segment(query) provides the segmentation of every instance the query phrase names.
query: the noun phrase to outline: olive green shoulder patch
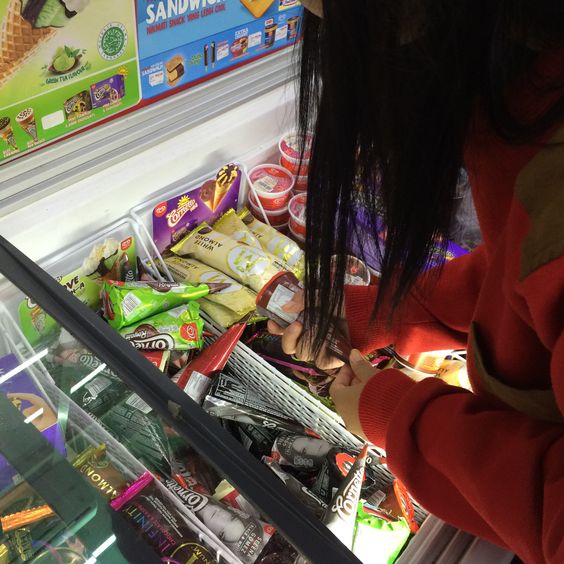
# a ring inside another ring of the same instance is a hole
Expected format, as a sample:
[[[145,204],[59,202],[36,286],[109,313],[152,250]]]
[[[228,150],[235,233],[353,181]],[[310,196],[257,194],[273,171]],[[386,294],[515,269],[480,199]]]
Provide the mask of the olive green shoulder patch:
[[[526,209],[531,222],[531,227],[522,244],[521,253],[521,269],[520,276],[521,280],[542,266],[564,255],[564,128],[562,128],[540,152],[526,165],[517,178],[516,187],[516,196]]]

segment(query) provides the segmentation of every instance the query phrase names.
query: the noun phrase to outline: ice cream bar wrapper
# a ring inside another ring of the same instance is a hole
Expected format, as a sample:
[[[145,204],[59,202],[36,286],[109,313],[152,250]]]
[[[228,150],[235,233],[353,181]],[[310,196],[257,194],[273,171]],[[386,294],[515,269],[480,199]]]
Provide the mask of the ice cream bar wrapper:
[[[223,504],[213,498],[182,487],[173,480],[168,479],[163,482],[167,489],[182,501],[185,506],[200,520],[209,526],[213,533],[222,538],[225,545],[245,564],[254,564],[264,548],[276,531],[272,526],[257,519],[244,512],[237,510],[232,507]],[[239,539],[228,541],[230,531],[228,530],[230,522],[239,522],[242,533]],[[213,522],[206,520],[206,515],[213,509],[214,517]]]
[[[105,281],[101,291],[104,315],[109,325],[118,330],[126,326],[134,324],[154,315],[177,307],[189,301],[197,300],[209,294],[209,287],[204,284],[196,286],[186,284],[166,282],[133,282]]]
[[[234,209],[230,209],[213,224],[213,228],[217,231],[229,236],[237,241],[247,244],[247,245],[261,249],[261,245],[257,237],[252,233],[248,227],[238,215]]]
[[[171,355],[171,351],[166,350],[164,351],[143,351],[142,353],[144,357],[163,373],[167,372],[168,367]]]
[[[202,311],[206,314],[218,325],[226,329],[239,322],[243,319],[231,310],[223,306],[203,298],[199,302]]]
[[[214,342],[204,349],[204,351],[184,368],[178,375],[177,385],[182,389],[195,401],[201,405],[211,385],[213,376],[218,372],[224,369],[246,326],[242,324],[232,326],[227,332],[217,338]]]
[[[269,402],[263,399],[253,388],[246,385],[242,381],[228,373],[221,373],[214,381],[210,390],[209,395],[215,398],[225,400],[229,402],[256,410],[280,418],[285,418],[285,414]]]
[[[323,522],[345,546],[352,549],[354,540],[357,509],[361,494],[368,451],[368,445],[365,445],[362,450],[346,478],[338,490],[324,515]]]
[[[211,222],[229,209],[237,206],[242,177],[242,171],[238,165],[231,163],[222,167],[218,172],[215,178],[208,179],[200,186],[188,192],[183,192],[172,198],[156,205],[153,211],[153,239],[157,248],[161,254],[166,254],[166,250],[179,241],[187,234],[203,222]]]
[[[259,513],[230,483],[223,479],[217,486],[213,495],[213,498],[218,501],[245,513],[253,517],[257,518],[261,517]]]
[[[73,465],[80,473],[84,475],[93,487],[109,500],[112,500],[119,496],[127,487],[127,481],[121,472],[109,461],[106,450],[105,445],[101,445],[98,447],[90,447],[84,451],[73,461]]]
[[[187,304],[145,319],[141,322],[121,329],[120,334],[136,348],[140,350],[189,350],[203,348],[203,322],[199,314],[199,304],[194,301]]]
[[[223,272],[237,281],[248,286],[256,292],[260,291],[264,285],[270,281],[275,274],[287,270],[287,265],[270,253],[238,242],[228,236],[214,230],[204,223],[190,233],[179,243],[171,248],[172,252],[180,256],[187,255]]]
[[[328,505],[319,497],[304,485],[296,478],[287,472],[286,473],[275,460],[269,457],[263,457],[263,461],[284,483],[291,493],[297,497],[305,506],[313,512],[316,517],[321,518],[325,513]]]
[[[238,215],[246,226],[257,239],[264,250],[281,259],[300,281],[303,281],[305,274],[305,254],[296,242],[281,233],[272,227],[256,219],[247,208],[243,208]]]
[[[163,562],[176,563],[192,562],[197,563],[214,564],[219,561],[214,549],[203,540],[201,532],[195,526],[181,511],[155,481],[145,487],[132,499],[125,503],[120,511],[124,518],[137,530],[139,534],[153,551],[160,556]]]
[[[96,310],[101,305],[99,280],[109,279],[116,280],[124,280],[128,272],[136,272],[136,242],[134,237],[128,237],[121,241],[110,238],[93,247],[81,267],[68,274],[56,277],[61,285],[90,308]],[[21,328],[28,341],[34,345],[52,337],[59,325],[37,305],[30,298],[26,298],[19,306],[19,315]]]
[[[280,464],[290,466],[296,469],[314,471],[320,469],[328,452],[332,449],[332,445],[322,439],[294,434],[286,433],[281,433],[276,439],[272,448],[271,457]]]
[[[211,415],[218,418],[255,425],[271,429],[293,433],[305,433],[306,431],[304,427],[297,423],[265,413],[255,409],[238,405],[228,401],[212,397],[208,395],[205,399],[203,406],[204,410]]]
[[[131,394],[107,412],[101,419],[101,423],[137,458],[141,460],[149,469],[171,475],[172,455],[170,445],[162,422],[145,401],[135,393]]]
[[[176,282],[195,284],[219,283],[230,284],[230,286],[216,293],[206,296],[206,300],[230,310],[234,319],[233,323],[238,321],[255,309],[256,294],[250,289],[240,284],[222,272],[214,269],[194,259],[171,256],[164,259],[169,271]],[[231,326],[222,323],[223,326]]]

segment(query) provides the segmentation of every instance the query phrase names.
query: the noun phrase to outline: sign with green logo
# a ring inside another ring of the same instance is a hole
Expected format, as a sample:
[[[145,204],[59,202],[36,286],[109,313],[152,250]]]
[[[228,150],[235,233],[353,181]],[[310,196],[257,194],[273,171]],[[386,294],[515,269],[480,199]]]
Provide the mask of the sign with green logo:
[[[140,98],[135,9],[135,0],[0,0],[0,161],[12,158],[47,142],[69,134],[137,104]]]

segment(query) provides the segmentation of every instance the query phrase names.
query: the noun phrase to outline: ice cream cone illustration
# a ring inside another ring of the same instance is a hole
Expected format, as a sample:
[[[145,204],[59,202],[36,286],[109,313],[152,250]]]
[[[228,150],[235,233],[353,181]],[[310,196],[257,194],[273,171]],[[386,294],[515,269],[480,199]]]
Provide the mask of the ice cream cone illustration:
[[[57,33],[58,28],[62,28],[88,4],[89,0],[9,0],[0,27],[0,86],[10,79],[16,71],[22,67],[28,59],[34,55],[45,43]]]
[[[18,149],[17,145],[15,141],[13,130],[11,126],[11,121],[9,117],[2,117],[0,120],[0,138],[8,144],[12,148],[16,150]]]
[[[227,164],[221,168],[217,175],[212,210],[215,211],[219,206],[231,187],[238,177],[240,170],[238,166],[234,164]]]
[[[26,108],[19,113],[16,117],[16,121],[20,127],[30,135],[34,141],[38,141],[37,133],[37,129],[34,112],[32,108]]]

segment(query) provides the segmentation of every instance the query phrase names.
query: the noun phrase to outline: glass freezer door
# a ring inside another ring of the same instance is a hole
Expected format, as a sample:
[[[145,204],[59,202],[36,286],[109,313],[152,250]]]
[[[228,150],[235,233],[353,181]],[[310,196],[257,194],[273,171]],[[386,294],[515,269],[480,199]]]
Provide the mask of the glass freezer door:
[[[355,557],[286,490],[282,482],[258,462],[214,420],[101,319],[7,241],[0,240],[0,319],[0,562],[155,562],[291,562],[301,554],[310,561],[359,562]],[[213,499],[212,485],[225,478],[248,502],[252,515],[231,510]],[[50,326],[49,337],[31,344],[22,331],[20,307],[34,311],[33,324],[37,330]]]

